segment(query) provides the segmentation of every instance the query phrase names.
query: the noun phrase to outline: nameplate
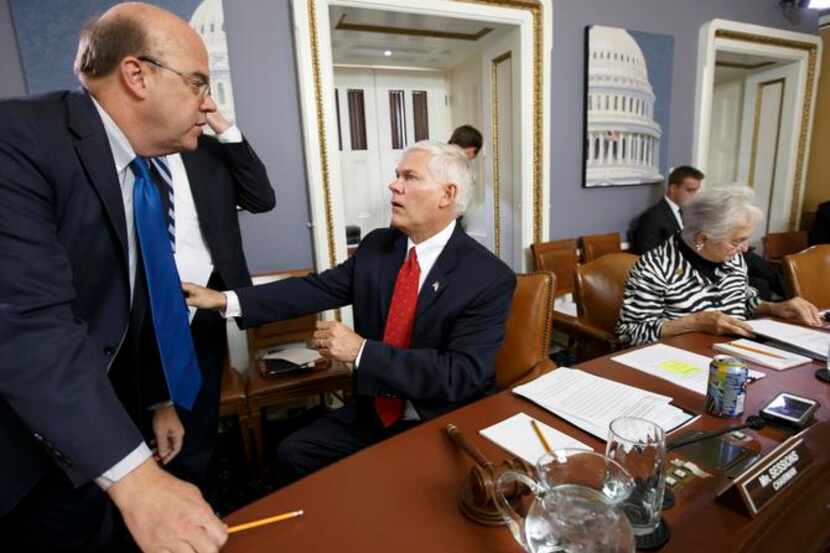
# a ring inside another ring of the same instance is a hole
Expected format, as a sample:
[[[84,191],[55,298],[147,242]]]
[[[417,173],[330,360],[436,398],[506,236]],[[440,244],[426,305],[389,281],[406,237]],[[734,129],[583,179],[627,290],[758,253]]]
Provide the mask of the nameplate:
[[[808,468],[813,460],[812,454],[801,436],[802,432],[781,444],[718,492],[717,496],[733,502],[739,497],[739,501],[753,518],[802,475]]]

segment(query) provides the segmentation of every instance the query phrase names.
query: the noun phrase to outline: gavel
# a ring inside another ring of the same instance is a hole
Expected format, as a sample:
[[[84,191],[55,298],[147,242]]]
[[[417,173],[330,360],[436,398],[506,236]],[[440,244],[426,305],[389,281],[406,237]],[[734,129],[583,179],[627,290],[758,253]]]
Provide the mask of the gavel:
[[[499,477],[506,471],[515,471],[534,477],[534,468],[519,457],[515,457],[497,465],[489,461],[464,435],[454,424],[448,424],[445,430],[453,443],[476,463],[465,477],[459,500],[459,508],[464,515],[475,522],[490,526],[504,525],[505,523],[496,505],[494,495]],[[500,490],[514,507],[520,502],[522,497],[529,493],[529,488],[523,484],[514,481],[504,485]]]

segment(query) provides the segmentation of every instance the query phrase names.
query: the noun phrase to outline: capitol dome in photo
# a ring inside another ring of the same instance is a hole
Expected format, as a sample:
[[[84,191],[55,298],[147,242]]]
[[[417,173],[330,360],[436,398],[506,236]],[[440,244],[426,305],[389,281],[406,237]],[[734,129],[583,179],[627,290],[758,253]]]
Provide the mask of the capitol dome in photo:
[[[226,35],[224,27],[224,14],[222,0],[203,0],[193,13],[190,19],[190,25],[202,38],[208,51],[211,82],[211,94],[219,110],[231,123],[235,123],[235,112],[227,45]]]
[[[588,88],[586,101],[587,117],[586,143],[585,147],[586,177],[585,185],[590,187],[641,184],[661,181],[663,177],[659,171],[661,127],[654,119],[655,94],[649,79],[648,70],[642,50],[630,34],[623,29],[600,26],[594,26],[589,30]]]

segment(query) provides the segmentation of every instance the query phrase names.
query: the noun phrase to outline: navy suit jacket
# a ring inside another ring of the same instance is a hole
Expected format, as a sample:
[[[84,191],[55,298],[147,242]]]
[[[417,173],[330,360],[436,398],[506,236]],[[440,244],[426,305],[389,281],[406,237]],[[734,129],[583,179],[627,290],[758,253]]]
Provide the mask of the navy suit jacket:
[[[648,209],[640,216],[632,234],[632,252],[641,255],[665,242],[668,238],[682,231],[666,199],[662,198],[659,202]]]
[[[812,227],[809,232],[809,245],[826,244],[830,244],[830,202],[824,202],[818,206],[815,219]]]
[[[353,256],[333,269],[317,274],[236,290],[242,310],[242,326],[250,326],[349,305],[353,306],[355,331],[367,340],[358,369],[354,371],[354,391],[360,403],[373,396],[393,396],[411,400],[422,419],[430,419],[495,390],[495,357],[504,339],[506,322],[516,282],[514,272],[457,226],[424,282],[419,294],[410,348],[398,349],[383,343],[384,329],[397,274],[406,256],[407,237],[396,229],[378,229],[367,235]]]
[[[147,308],[140,300],[134,301],[131,315],[126,223],[121,192],[104,126],[89,96],[84,91],[62,91],[41,96],[0,102],[0,357],[0,479],[0,516],[14,506],[46,472],[52,462],[58,465],[74,485],[81,485],[102,474],[139,445],[142,436],[108,378],[108,369],[121,345],[120,359],[127,352],[122,341],[131,322],[142,320],[135,314]],[[199,195],[194,189],[194,200],[199,208]]]

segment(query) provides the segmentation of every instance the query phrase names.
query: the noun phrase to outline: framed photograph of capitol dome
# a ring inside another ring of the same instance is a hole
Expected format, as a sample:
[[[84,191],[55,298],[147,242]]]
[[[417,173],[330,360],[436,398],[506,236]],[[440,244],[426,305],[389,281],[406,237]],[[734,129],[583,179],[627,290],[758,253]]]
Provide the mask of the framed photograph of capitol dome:
[[[663,181],[668,169],[667,150],[671,96],[671,83],[673,56],[673,36],[633,31],[608,26],[590,26],[586,33],[585,137],[584,148],[584,187],[624,186],[659,183]]]

